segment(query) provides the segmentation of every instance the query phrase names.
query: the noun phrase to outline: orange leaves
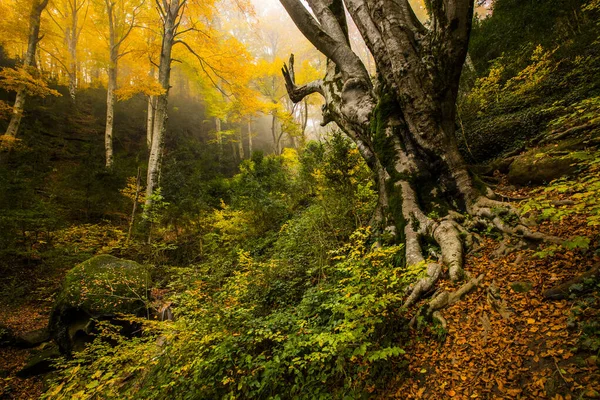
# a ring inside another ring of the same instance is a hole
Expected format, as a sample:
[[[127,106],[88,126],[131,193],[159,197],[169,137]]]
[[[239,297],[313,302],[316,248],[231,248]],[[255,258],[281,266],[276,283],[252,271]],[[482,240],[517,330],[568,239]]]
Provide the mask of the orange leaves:
[[[17,91],[24,89],[28,95],[32,96],[45,97],[49,95],[60,96],[60,93],[53,89],[49,88],[46,82],[42,79],[38,77],[34,77],[26,68],[3,68],[0,72],[0,86],[9,91]]]
[[[395,398],[443,398],[555,398],[566,399],[592,396],[600,385],[600,376],[596,362],[586,364],[580,353],[571,350],[578,346],[579,333],[567,327],[572,313],[573,301],[546,301],[541,297],[544,290],[579,274],[594,263],[592,252],[567,254],[557,253],[556,257],[540,260],[531,258],[532,250],[517,251],[501,259],[491,259],[490,255],[498,245],[494,240],[486,240],[480,256],[466,258],[466,270],[475,275],[486,272],[486,279],[479,290],[443,312],[448,324],[447,336],[444,343],[435,342],[430,334],[423,332],[413,332],[420,337],[408,350],[410,378],[395,389]],[[571,218],[558,225],[546,224],[542,227],[546,233],[562,236],[589,234],[585,218]],[[498,289],[498,293],[511,312],[510,318],[504,318],[487,302],[485,289],[493,282]],[[522,293],[515,292],[509,284],[513,282],[532,282],[532,288]],[[425,374],[418,371],[426,370]]]
[[[143,94],[147,96],[158,96],[164,93],[164,90],[158,82],[154,78],[149,76],[146,74],[140,74],[132,77],[130,80],[128,85],[123,86],[115,91],[116,94],[119,100],[127,100],[137,94]]]
[[[0,120],[8,118],[12,112],[13,108],[7,103],[4,101],[0,100]]]

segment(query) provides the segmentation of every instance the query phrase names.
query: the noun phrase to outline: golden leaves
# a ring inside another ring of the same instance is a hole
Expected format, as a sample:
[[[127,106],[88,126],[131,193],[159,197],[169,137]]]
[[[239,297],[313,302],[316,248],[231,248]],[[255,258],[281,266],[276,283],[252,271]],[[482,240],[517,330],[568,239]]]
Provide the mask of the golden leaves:
[[[16,91],[24,90],[29,96],[45,97],[49,95],[56,96],[61,96],[61,94],[55,90],[48,87],[47,83],[41,77],[35,77],[25,68],[20,67],[14,68],[5,67],[0,72],[0,86],[9,91]]]

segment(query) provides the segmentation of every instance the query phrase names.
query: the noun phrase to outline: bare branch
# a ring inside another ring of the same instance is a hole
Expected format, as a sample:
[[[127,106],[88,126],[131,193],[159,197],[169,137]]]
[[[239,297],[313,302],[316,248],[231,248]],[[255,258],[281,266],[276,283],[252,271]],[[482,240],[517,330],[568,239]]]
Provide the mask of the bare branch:
[[[294,55],[292,54],[289,60],[289,68],[285,63],[282,69],[283,77],[284,75],[286,89],[291,100],[295,103],[302,101],[307,96],[314,93],[318,93],[324,96],[323,83],[319,80],[312,82],[302,86],[297,86],[295,82],[294,63]]]

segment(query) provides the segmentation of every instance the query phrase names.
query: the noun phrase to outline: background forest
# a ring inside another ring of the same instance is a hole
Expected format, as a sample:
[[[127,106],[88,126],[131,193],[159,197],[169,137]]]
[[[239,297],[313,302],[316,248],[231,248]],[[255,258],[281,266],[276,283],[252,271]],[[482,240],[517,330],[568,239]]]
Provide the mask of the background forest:
[[[405,265],[404,243],[375,223],[379,183],[354,142],[332,124],[321,126],[323,101],[316,95],[292,103],[281,68],[293,52],[296,83],[303,84],[325,76],[327,61],[301,34],[277,1],[184,1],[176,11],[169,2],[136,0],[0,0],[0,141],[0,359],[0,398],[92,399],[343,398],[598,398],[600,341],[599,306],[600,145],[600,2],[596,0],[496,0],[477,3],[467,59],[460,81],[456,123],[459,148],[477,181],[492,187],[543,231],[564,240],[526,248],[498,230],[476,226],[465,264],[473,277],[485,272],[485,283],[438,320],[424,317],[425,301],[407,307],[406,296],[413,284],[426,275],[427,264]],[[349,24],[351,45],[373,77],[379,72],[355,25]],[[543,293],[557,284],[588,272],[582,280],[571,283],[568,295],[550,303]],[[427,260],[440,258],[438,244],[421,243]],[[426,22],[429,4],[411,2],[418,18]],[[428,217],[440,221],[445,210],[427,209]],[[462,282],[444,282],[441,287],[460,290]]]

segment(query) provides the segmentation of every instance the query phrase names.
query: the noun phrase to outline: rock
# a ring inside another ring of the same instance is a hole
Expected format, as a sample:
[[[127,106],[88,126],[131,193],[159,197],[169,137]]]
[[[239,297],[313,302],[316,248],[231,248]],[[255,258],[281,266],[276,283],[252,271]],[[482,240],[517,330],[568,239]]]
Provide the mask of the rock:
[[[527,281],[522,281],[524,282],[514,282],[510,284],[511,287],[514,292],[519,293],[524,293],[528,292],[533,288],[533,284],[532,283]]]
[[[580,160],[570,155],[553,155],[549,153],[541,153],[532,151],[524,154],[516,158],[510,165],[508,175],[508,179],[510,183],[518,185],[539,184],[547,183],[560,177],[573,174],[577,170]]]
[[[48,328],[43,328],[33,331],[27,332],[19,336],[20,342],[21,342],[21,346],[26,348],[39,346],[41,344],[50,340],[51,340],[50,332],[49,332]]]
[[[145,315],[147,296],[150,280],[148,268],[133,261],[124,260],[108,255],[101,255],[92,258],[78,265],[67,273],[50,317],[49,328],[51,334],[63,353],[69,354],[74,350],[82,349],[84,343],[91,340],[91,334],[94,329],[94,320],[111,320],[122,314]]]
[[[0,347],[6,347],[15,346],[18,341],[18,339],[11,329],[8,327],[4,325],[0,325]]]
[[[29,359],[24,367],[16,373],[18,377],[25,378],[49,372],[54,370],[53,364],[61,356],[58,346],[52,345],[34,353]]]
[[[47,328],[44,328],[18,335],[9,328],[0,324],[0,347],[32,348],[50,340],[50,335]]]

